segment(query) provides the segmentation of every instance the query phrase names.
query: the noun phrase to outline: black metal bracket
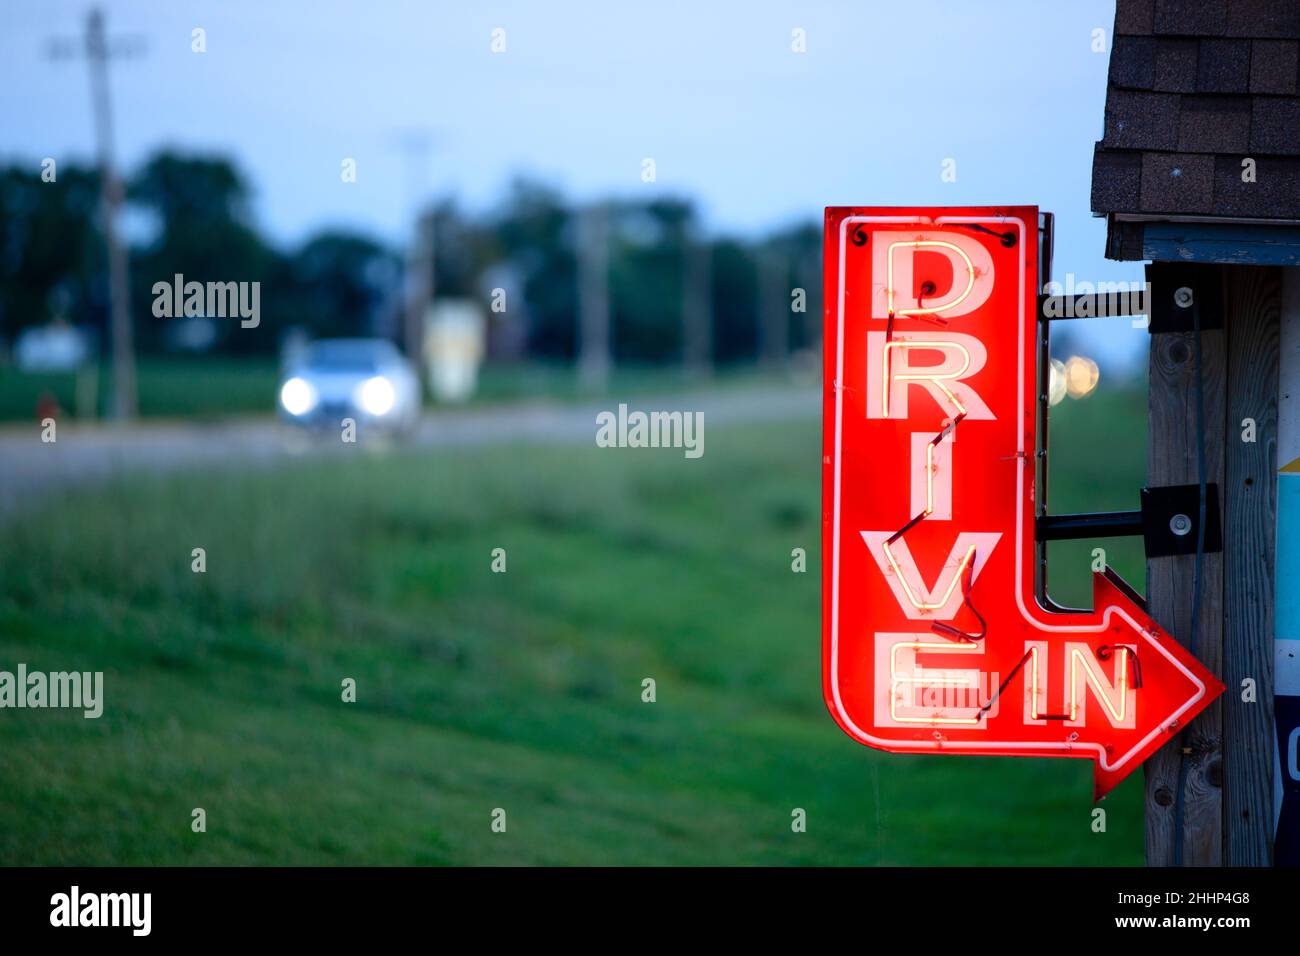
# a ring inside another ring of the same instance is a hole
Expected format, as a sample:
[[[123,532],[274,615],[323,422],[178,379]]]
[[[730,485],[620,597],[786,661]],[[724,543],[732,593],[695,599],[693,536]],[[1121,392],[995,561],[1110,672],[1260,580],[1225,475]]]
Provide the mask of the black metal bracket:
[[[1200,330],[1223,328],[1223,293],[1222,270],[1215,268],[1207,269],[1204,265],[1175,262],[1156,262],[1146,265],[1146,279],[1150,292],[1148,332],[1152,334],[1171,332],[1186,332],[1194,330],[1193,306],[1198,309]]]
[[[1193,306],[1198,307],[1201,330],[1223,328],[1223,286],[1221,269],[1206,269],[1203,265],[1174,262],[1157,262],[1146,265],[1146,289],[1141,291],[1109,292],[1054,296],[1040,293],[1037,297],[1038,318],[1042,323],[1079,318],[1097,318],[1148,315],[1148,333],[1185,332],[1194,330]]]
[[[1142,512],[1138,511],[1089,513],[1058,515],[1039,515],[1035,522],[1035,535],[1037,540],[1066,540],[1104,537],[1133,536],[1143,534]]]
[[[1055,296],[1043,293],[1037,296],[1038,314],[1040,321],[1049,322],[1073,319],[1125,317],[1145,314],[1147,295],[1141,291],[1129,291]]]
[[[1200,491],[1198,483],[1184,485],[1142,489],[1141,495],[1142,532],[1148,557],[1194,554],[1197,550]],[[1206,486],[1206,519],[1204,532],[1203,553],[1222,552],[1222,539],[1218,485],[1209,482]]]
[[[1083,539],[1142,535],[1147,558],[1195,553],[1197,544],[1197,525],[1199,513],[1199,485],[1193,484],[1141,489],[1141,511],[1132,511],[1038,516],[1035,520],[1035,539],[1041,541]],[[1206,491],[1206,523],[1203,554],[1222,551],[1218,486],[1208,483]]]

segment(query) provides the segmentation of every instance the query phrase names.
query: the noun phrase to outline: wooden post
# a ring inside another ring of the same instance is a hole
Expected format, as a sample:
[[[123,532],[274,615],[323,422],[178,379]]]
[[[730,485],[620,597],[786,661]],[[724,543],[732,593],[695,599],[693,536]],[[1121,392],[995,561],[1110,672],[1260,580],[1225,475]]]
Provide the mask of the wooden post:
[[[1222,697],[1196,718],[1190,730],[1178,735],[1146,763],[1146,858],[1149,866],[1167,866],[1176,863],[1175,837],[1181,760],[1187,763],[1183,770],[1182,861],[1185,865],[1222,865]],[[1155,487],[1198,482],[1197,420],[1195,332],[1171,332],[1151,335],[1150,352],[1148,485]],[[1147,610],[1179,643],[1190,647],[1195,555],[1156,557],[1147,561]],[[1223,485],[1226,359],[1223,331],[1201,332],[1206,482]],[[1223,629],[1223,554],[1203,554],[1195,654],[1213,673],[1222,673]],[[1155,290],[1155,294],[1171,294],[1170,290]]]
[[[1281,275],[1279,269],[1250,266],[1225,266],[1226,330],[1228,361],[1226,460],[1224,495],[1224,663],[1221,675],[1228,691],[1223,695],[1224,864],[1230,866],[1268,866],[1271,860],[1272,834],[1274,587],[1278,368]],[[1254,701],[1243,701],[1243,681],[1254,682]]]
[[[1203,555],[1195,643],[1191,632],[1196,556],[1155,557],[1148,560],[1148,611],[1226,683],[1227,692],[1146,764],[1146,857],[1149,865],[1265,865],[1270,861],[1273,744],[1272,740],[1273,530],[1276,487],[1277,381],[1279,282],[1277,270],[1257,267],[1205,265],[1224,269],[1224,303],[1198,303],[1202,317],[1221,309],[1224,328],[1201,331],[1202,395],[1206,482],[1219,485],[1225,550]],[[1196,332],[1152,334],[1150,363],[1148,484],[1154,487],[1198,482]],[[1242,680],[1254,680],[1255,702],[1242,701]],[[1180,783],[1182,788],[1182,842],[1175,845]],[[1247,417],[1255,421],[1255,442],[1242,441]],[[1172,295],[1172,289],[1154,289],[1154,296]]]

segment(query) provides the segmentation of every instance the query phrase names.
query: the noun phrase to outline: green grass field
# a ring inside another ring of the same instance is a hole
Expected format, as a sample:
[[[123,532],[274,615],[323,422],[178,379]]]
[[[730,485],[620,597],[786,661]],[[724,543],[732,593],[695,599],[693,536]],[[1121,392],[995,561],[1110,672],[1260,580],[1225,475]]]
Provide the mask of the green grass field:
[[[280,368],[275,358],[169,357],[141,357],[137,369],[139,413],[144,418],[183,418],[207,420],[274,414]],[[77,373],[24,373],[11,366],[0,366],[0,421],[36,421],[38,404],[44,396],[52,397],[67,416],[83,418],[105,417],[111,402],[111,379],[106,368],[92,372],[79,396]],[[495,404],[532,399],[575,401],[592,396],[581,387],[573,366],[534,362],[502,365],[486,364],[482,370],[474,404]],[[618,366],[611,372],[610,391],[629,396],[678,391],[684,386],[698,384],[679,368],[660,366]],[[712,380],[713,387],[742,387],[782,381],[782,377],[745,366],[721,369]]]
[[[243,415],[273,413],[279,369],[275,359],[181,358],[141,358],[137,365],[137,384],[139,411],[142,417],[182,417],[212,419]],[[84,418],[105,416],[110,406],[110,377],[106,369],[95,372],[83,395],[94,395],[94,410],[79,405],[77,373],[24,373],[12,367],[0,367],[0,421],[35,421],[38,401],[46,394],[54,398],[67,415]]]
[[[583,388],[572,365],[532,362],[517,364],[487,364],[483,367],[474,401],[480,404],[511,402],[541,398],[564,402],[591,399],[591,393]],[[671,393],[702,386],[701,380],[681,367],[645,365],[617,365],[611,371],[608,393],[627,397]],[[808,370],[806,366],[797,366],[787,375],[762,370],[751,365],[718,367],[707,383],[712,388],[756,387],[785,384],[792,378],[815,388],[817,369]]]
[[[1107,832],[1093,833],[1089,761],[888,756],[852,743],[826,714],[820,694],[819,423],[807,424],[710,429],[705,457],[690,462],[674,451],[531,447],[372,455],[260,472],[147,477],[58,499],[0,529],[0,668],[105,670],[106,714],[95,721],[67,711],[0,711],[0,864],[1140,864],[1141,779],[1130,779],[1106,800]],[[1111,425],[1133,396],[1107,395],[1061,406],[1053,436],[1064,446],[1080,428],[1089,440],[1054,460],[1057,508],[1116,507],[1141,481],[1142,436]],[[1069,596],[1087,595],[1088,546],[1053,572]],[[808,574],[790,572],[791,548],[808,549]],[[1122,571],[1140,576],[1140,546],[1129,546]],[[207,574],[190,572],[193,547],[206,548]],[[507,573],[490,572],[491,550],[507,549]],[[207,810],[207,833],[190,832],[192,808]],[[791,833],[792,809],[807,811],[807,833]],[[357,703],[341,702],[340,682],[356,679]],[[507,811],[507,832],[491,832],[493,808]],[[657,702],[641,702],[644,677],[657,681]]]

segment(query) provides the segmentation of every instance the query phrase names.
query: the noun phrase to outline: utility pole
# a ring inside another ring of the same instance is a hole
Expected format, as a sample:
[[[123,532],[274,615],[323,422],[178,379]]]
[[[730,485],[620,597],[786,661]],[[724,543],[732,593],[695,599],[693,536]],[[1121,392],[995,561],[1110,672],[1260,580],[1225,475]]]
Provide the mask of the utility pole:
[[[413,234],[407,249],[405,268],[405,288],[402,330],[403,346],[409,360],[420,366],[424,361],[423,350],[425,317],[436,293],[436,228],[434,211],[420,209],[427,193],[427,176],[429,155],[439,136],[422,129],[409,129],[399,132],[396,141],[406,160],[406,202],[414,218]]]
[[[434,210],[428,210],[419,216],[414,240],[409,247],[406,266],[407,284],[406,306],[403,325],[404,345],[408,359],[417,366],[423,363],[424,324],[426,315],[435,295],[436,230]]]
[[[801,257],[796,266],[796,277],[800,287],[804,290],[804,310],[801,320],[800,334],[803,347],[819,354],[822,349],[822,310],[812,308],[814,292],[817,296],[817,301],[821,302],[821,293],[817,281],[820,265],[820,260],[815,252]]]
[[[712,276],[711,247],[697,225],[686,223],[683,240],[683,292],[682,311],[683,361],[687,373],[696,376],[708,376],[712,370]]]
[[[97,7],[88,13],[83,52],[90,67],[90,83],[101,184],[101,216],[108,260],[110,299],[110,327],[113,369],[113,381],[111,415],[116,420],[130,420],[137,412],[137,400],[132,321],[129,297],[129,275],[126,249],[118,238],[116,224],[124,189],[114,167],[113,123],[108,72],[108,59],[134,55],[140,44],[137,37],[116,42],[111,50],[105,32],[103,15]],[[55,60],[77,55],[77,43],[56,39],[50,45],[50,54]]]
[[[578,271],[579,315],[578,370],[580,383],[586,390],[603,391],[607,388],[612,361],[611,356],[609,281],[609,244],[608,209],[603,205],[593,205],[580,213],[578,236]]]
[[[785,257],[771,244],[760,248],[757,258],[759,294],[759,350],[761,363],[770,368],[783,368],[787,362],[789,347],[789,319],[790,313],[787,262]]]

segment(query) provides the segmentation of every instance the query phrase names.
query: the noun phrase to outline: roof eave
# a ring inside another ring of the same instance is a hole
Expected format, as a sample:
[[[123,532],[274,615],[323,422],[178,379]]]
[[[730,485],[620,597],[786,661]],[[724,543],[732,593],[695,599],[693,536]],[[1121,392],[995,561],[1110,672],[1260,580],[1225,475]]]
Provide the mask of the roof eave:
[[[1300,267],[1300,224],[1293,220],[1249,219],[1244,218],[1111,212],[1107,214],[1107,258],[1125,261],[1172,261],[1214,264],[1263,265]]]

